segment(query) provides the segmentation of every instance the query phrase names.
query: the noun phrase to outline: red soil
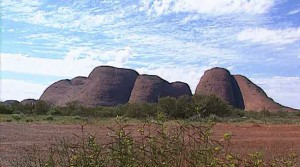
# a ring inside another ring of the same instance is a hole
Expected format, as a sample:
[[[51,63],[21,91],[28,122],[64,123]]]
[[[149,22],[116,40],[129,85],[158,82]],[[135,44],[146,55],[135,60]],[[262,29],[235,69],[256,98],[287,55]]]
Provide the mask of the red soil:
[[[217,139],[221,139],[224,133],[228,133],[233,134],[231,151],[236,152],[242,155],[257,151],[263,151],[265,156],[268,158],[293,152],[300,155],[300,125],[267,125],[245,124],[217,124],[213,129],[214,135]],[[10,166],[8,162],[26,152],[26,149],[30,149],[35,145],[40,148],[47,149],[52,144],[56,143],[57,140],[64,138],[74,139],[74,134],[81,134],[81,125],[64,125],[50,124],[28,123],[0,123],[0,167]],[[96,133],[97,138],[105,141],[109,131],[107,128],[108,124],[103,125],[89,125],[84,128],[86,133]]]

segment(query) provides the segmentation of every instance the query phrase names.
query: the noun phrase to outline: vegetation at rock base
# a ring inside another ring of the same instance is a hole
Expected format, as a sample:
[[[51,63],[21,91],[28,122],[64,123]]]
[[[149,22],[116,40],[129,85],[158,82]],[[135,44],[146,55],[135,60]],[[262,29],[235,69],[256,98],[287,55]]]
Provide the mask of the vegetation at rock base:
[[[164,116],[166,120],[185,120],[197,122],[206,122],[210,120],[217,122],[235,122],[258,123],[300,123],[300,113],[294,112],[284,112],[286,111],[270,112],[267,109],[259,112],[249,112],[239,109],[237,109],[229,105],[224,101],[214,96],[207,96],[195,95],[193,96],[182,96],[178,98],[164,97],[159,99],[158,103],[129,103],[124,105],[120,105],[112,107],[95,107],[91,108],[82,106],[75,102],[70,103],[64,107],[59,107],[51,105],[43,101],[38,101],[33,105],[24,105],[20,104],[8,105],[0,104],[0,115],[1,113],[0,121],[4,121],[8,122],[13,121],[21,121],[32,122],[37,121],[32,117],[42,117],[38,120],[49,121],[54,121],[62,119],[65,119],[65,117],[76,118],[76,120],[97,119],[113,118],[117,116],[122,116],[144,120],[145,119],[151,119],[155,118],[159,115]]]

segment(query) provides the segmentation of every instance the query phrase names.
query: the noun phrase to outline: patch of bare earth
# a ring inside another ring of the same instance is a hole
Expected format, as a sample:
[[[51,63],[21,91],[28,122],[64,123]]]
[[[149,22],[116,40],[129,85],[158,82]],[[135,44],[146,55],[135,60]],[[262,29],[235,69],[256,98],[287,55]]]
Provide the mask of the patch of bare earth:
[[[231,151],[244,155],[256,151],[263,151],[265,156],[268,158],[293,152],[300,155],[300,125],[273,125],[239,124],[218,124],[213,127],[214,137],[220,139],[221,139],[224,133],[229,133],[233,134],[231,145]],[[0,167],[9,166],[9,162],[27,152],[25,151],[31,149],[35,146],[42,150],[45,150],[53,144],[57,143],[57,140],[64,139],[73,140],[76,138],[74,134],[81,135],[81,125],[64,125],[50,124],[28,123],[24,123],[20,124],[16,123],[0,123]],[[107,138],[109,131],[106,127],[115,125],[104,124],[106,125],[88,125],[84,127],[85,134],[92,133],[96,133],[96,137],[102,142],[107,141]],[[131,129],[137,129],[137,125],[133,125]]]

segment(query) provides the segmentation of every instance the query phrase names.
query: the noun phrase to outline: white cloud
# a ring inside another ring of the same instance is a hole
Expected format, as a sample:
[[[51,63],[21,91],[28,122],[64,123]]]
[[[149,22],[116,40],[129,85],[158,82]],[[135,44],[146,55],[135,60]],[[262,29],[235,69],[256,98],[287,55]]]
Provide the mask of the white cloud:
[[[48,85],[44,85],[26,81],[20,80],[5,79],[1,80],[1,91],[0,98],[2,101],[11,99],[18,100],[20,101],[24,99],[31,98],[37,99],[41,96],[42,92],[46,89]]]
[[[277,102],[283,105],[295,108],[300,109],[300,103],[299,105],[300,99],[300,86],[299,88],[300,82],[300,77],[282,77],[276,76],[278,77],[266,78],[251,78],[255,84],[258,84],[268,95],[268,96],[272,98]]]
[[[223,64],[229,62],[236,62],[239,58],[239,54],[232,50],[225,48],[220,48],[214,45],[214,46],[210,44],[205,41],[202,42],[181,40],[172,36],[155,35],[151,34],[152,35],[146,34],[129,34],[131,35],[126,35],[121,38],[119,42],[123,42],[134,41],[136,45],[136,49],[139,50],[139,54],[142,54],[142,57],[151,56],[157,63],[173,63],[177,62],[186,63],[193,63],[196,61],[201,61],[204,63],[209,63],[213,61],[219,60],[220,64]],[[166,62],[166,59],[170,61]]]
[[[52,7],[47,10],[42,10],[44,9],[39,7],[43,5],[42,1],[37,0],[32,2],[28,0],[20,0],[20,3],[16,1],[11,0],[7,0],[3,4],[2,10],[4,19],[9,19],[18,22],[24,22],[30,24],[40,25],[48,27],[57,28],[62,30],[66,29],[74,31],[93,33],[101,26],[113,23],[117,17],[118,18],[123,17],[126,12],[122,11],[117,11],[108,12],[106,11],[102,12],[96,11],[102,14],[95,14],[95,8],[85,9],[78,9],[73,6],[56,7]]]
[[[117,66],[123,66],[123,64],[125,64],[128,60],[131,57],[135,55],[135,54],[132,48],[128,46],[124,47],[123,49],[119,50],[114,53],[115,62]]]
[[[230,0],[232,1],[226,0],[182,0],[173,1],[171,0],[153,0],[155,1],[147,0],[143,0],[140,4],[140,10],[145,11],[149,14],[154,14],[158,16],[163,14],[183,12],[189,12],[203,14],[220,15],[236,13],[259,14],[265,13],[274,5],[276,0]]]
[[[300,13],[300,8],[298,9],[296,9],[289,12],[288,15],[292,15]]]
[[[237,39],[240,41],[249,41],[254,43],[271,44],[290,44],[300,40],[300,27],[296,28],[292,28],[273,30],[264,28],[260,28],[248,29],[244,30],[237,35]]]
[[[200,16],[198,15],[188,15],[188,16],[184,18],[181,22],[181,24],[185,24],[190,22],[196,20],[200,19]]]
[[[56,59],[44,58],[30,57],[29,55],[15,54],[5,53],[1,53],[1,70],[21,73],[34,74],[46,75],[51,76],[72,77],[80,75],[88,75],[94,67],[101,65],[110,65],[120,67],[127,63],[128,58],[134,55],[133,49],[128,46],[121,49],[115,50],[105,51],[93,50],[89,48],[81,48],[71,49],[63,59]]]
[[[1,10],[7,10],[11,12],[12,11],[16,12],[29,13],[35,12],[42,3],[40,0],[17,0],[19,1],[11,0],[4,0],[6,1],[1,1]]]
[[[33,33],[35,34],[30,34],[23,37],[28,41],[33,42],[43,40],[48,41],[46,42],[51,42],[51,44],[47,43],[47,45],[51,45],[56,47],[54,48],[65,47],[66,45],[70,45],[79,44],[81,45],[84,44],[84,43],[79,36],[75,36],[69,35],[68,36],[62,35],[58,33]],[[23,41],[20,41],[25,44],[27,44]],[[39,45],[41,45],[40,43]]]
[[[28,55],[16,54],[11,54],[3,53],[2,55],[1,53],[2,59],[2,70],[4,71],[8,71],[29,74],[34,74],[58,76],[64,76],[62,77],[81,75],[86,75],[89,69],[91,69],[87,66],[94,66],[98,63],[102,63],[100,62],[93,61],[89,58],[87,58],[83,60],[74,60],[70,61],[62,59],[58,59],[42,58],[29,57]]]

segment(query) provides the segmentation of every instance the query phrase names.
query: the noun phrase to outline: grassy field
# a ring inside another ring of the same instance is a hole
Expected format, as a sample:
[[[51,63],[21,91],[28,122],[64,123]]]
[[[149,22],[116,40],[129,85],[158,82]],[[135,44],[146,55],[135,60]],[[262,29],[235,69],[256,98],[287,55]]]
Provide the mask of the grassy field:
[[[210,115],[209,117],[203,118],[197,117],[193,117],[189,119],[166,119],[168,120],[184,122],[205,123],[209,122],[224,123],[230,123],[237,124],[246,123],[269,124],[300,124],[300,116],[295,114],[289,113],[282,115],[273,115],[265,116],[259,113],[248,113],[242,117],[219,117],[215,115]],[[28,122],[41,123],[47,123],[70,124],[78,124],[82,123],[99,124],[112,122],[116,118],[114,117],[103,118],[99,117],[79,116],[71,116],[51,115],[47,115],[25,114],[0,114],[0,122],[15,122],[24,123]],[[134,122],[138,123],[142,122],[146,120],[147,121],[157,119],[152,117],[150,118],[128,118],[126,119],[132,123]]]

